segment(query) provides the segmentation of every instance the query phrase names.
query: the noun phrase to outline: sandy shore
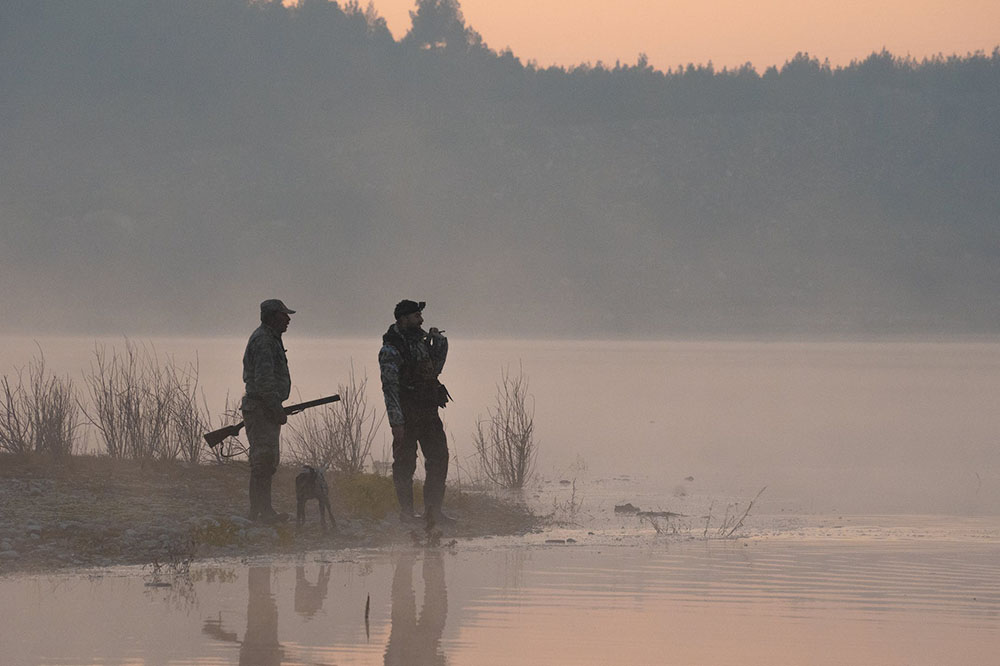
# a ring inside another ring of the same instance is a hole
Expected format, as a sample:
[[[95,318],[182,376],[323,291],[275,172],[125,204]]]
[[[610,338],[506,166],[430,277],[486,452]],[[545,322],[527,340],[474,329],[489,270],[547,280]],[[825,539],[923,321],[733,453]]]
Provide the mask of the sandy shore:
[[[206,558],[295,553],[309,550],[381,546],[425,537],[422,530],[398,523],[390,479],[369,475],[344,479],[328,472],[332,506],[338,529],[324,533],[320,528],[315,501],[308,504],[306,525],[295,527],[294,477],[297,467],[281,467],[273,485],[276,507],[293,515],[289,523],[273,527],[256,525],[246,520],[248,469],[246,463],[191,465],[173,462],[111,460],[105,457],[75,456],[60,462],[3,454],[0,463],[0,574],[41,572],[65,568],[183,562]],[[483,494],[450,489],[445,506],[459,523],[443,532],[441,539],[518,534],[536,529],[540,521],[526,509]]]

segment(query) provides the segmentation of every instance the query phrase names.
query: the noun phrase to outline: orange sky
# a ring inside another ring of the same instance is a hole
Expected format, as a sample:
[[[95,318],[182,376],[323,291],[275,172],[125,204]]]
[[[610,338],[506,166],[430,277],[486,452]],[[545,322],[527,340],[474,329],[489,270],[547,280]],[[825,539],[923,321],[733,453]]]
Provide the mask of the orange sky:
[[[539,65],[613,62],[634,63],[640,51],[647,54],[652,65],[662,70],[679,64],[712,62],[717,68],[738,66],[750,60],[759,70],[773,64],[780,65],[800,50],[835,64],[846,64],[885,47],[893,53],[921,58],[939,53],[964,55],[974,50],[992,51],[1000,42],[1000,0],[722,0],[716,1],[610,0],[460,0],[467,24],[477,29],[491,48],[499,49],[508,46],[525,62],[535,60]],[[398,38],[408,30],[414,0],[374,0],[376,8]]]

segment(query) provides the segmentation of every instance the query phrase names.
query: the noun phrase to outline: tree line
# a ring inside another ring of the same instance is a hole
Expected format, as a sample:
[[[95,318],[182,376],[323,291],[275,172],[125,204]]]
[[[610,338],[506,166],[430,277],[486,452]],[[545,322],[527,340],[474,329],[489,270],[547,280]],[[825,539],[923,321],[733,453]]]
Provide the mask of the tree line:
[[[95,0],[87,3],[13,0],[0,7],[0,150],[0,214],[7,238],[0,255],[21,277],[0,299],[5,310],[24,300],[52,305],[31,313],[31,325],[126,326],[137,309],[163,302],[143,320],[158,330],[199,330],[207,319],[228,321],[241,311],[232,293],[293,288],[307,303],[328,298],[324,285],[345,285],[339,301],[360,332],[385,318],[371,294],[395,292],[416,280],[471,331],[503,335],[627,335],[889,333],[996,333],[1000,328],[999,196],[993,175],[1000,159],[1000,51],[916,59],[880,52],[839,68],[808,54],[792,54],[783,67],[715,69],[710,62],[657,70],[640,54],[635,62],[544,68],[489,45],[465,22],[457,0],[417,0],[409,33],[396,41],[373,5],[307,0],[288,8],[280,2]],[[110,296],[109,310],[98,315],[84,304],[94,292]],[[518,310],[517,317],[497,323],[490,316],[497,309]]]

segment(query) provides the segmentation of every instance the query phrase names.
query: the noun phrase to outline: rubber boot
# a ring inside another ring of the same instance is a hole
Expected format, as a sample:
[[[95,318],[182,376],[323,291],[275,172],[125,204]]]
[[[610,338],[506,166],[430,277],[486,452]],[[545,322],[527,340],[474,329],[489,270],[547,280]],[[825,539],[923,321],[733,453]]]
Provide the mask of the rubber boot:
[[[429,531],[436,527],[448,527],[456,525],[457,521],[456,519],[443,513],[439,505],[432,505],[427,507],[425,512],[426,516],[426,529]]]
[[[259,520],[261,516],[261,488],[259,474],[251,469],[248,492],[250,505],[249,520],[255,522]]]
[[[419,521],[421,519],[419,515],[415,514],[414,507],[412,479],[405,479],[394,476],[393,479],[394,486],[400,508],[400,520],[404,523],[411,523]]]
[[[289,518],[289,514],[276,512],[272,505],[272,496],[271,489],[273,476],[269,474],[261,475],[260,486],[261,497],[260,502],[261,521],[267,524],[281,523],[286,522]]]
[[[442,512],[443,501],[445,493],[445,486],[444,479],[437,475],[428,474],[428,479],[424,487],[425,513],[428,531],[436,526],[442,527],[455,525],[456,520]]]

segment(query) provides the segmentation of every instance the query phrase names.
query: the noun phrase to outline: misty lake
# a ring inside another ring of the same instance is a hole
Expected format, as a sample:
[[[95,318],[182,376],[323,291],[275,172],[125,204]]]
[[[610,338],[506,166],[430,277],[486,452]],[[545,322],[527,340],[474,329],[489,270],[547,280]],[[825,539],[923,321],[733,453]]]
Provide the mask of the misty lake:
[[[452,480],[471,468],[471,431],[490,403],[502,367],[521,368],[530,380],[539,445],[538,479],[525,495],[540,513],[555,513],[563,525],[520,538],[466,540],[441,549],[416,549],[406,543],[385,551],[318,552],[293,560],[205,562],[181,577],[128,568],[0,578],[0,663],[487,664],[993,664],[1000,639],[1000,505],[1000,343],[823,343],[464,341],[454,335],[443,379],[456,399],[443,413],[457,464]],[[295,390],[304,399],[335,392],[351,368],[368,375],[371,400],[378,401],[377,342],[286,336]],[[240,392],[241,338],[153,340],[159,353],[197,362],[208,402],[215,409]],[[38,338],[48,365],[81,385],[95,340]],[[702,524],[743,507],[760,492],[739,539],[723,539]],[[30,338],[7,338],[0,359],[4,373],[26,362],[38,349]],[[670,529],[613,510],[623,503],[683,515]],[[384,433],[373,448],[378,459],[387,447]],[[97,341],[121,346],[121,338]]]

